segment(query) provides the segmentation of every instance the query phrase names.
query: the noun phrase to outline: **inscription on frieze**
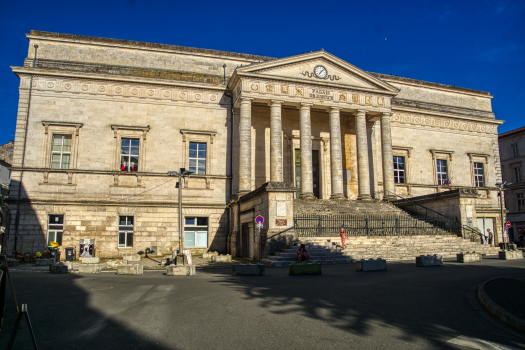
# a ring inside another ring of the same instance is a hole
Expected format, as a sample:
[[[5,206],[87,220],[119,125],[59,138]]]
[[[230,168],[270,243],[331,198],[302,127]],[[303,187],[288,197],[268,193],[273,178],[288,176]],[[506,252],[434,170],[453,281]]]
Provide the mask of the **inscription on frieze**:
[[[329,100],[334,100],[334,98],[333,94],[330,90],[314,89],[310,89],[310,92],[309,97],[318,99]]]

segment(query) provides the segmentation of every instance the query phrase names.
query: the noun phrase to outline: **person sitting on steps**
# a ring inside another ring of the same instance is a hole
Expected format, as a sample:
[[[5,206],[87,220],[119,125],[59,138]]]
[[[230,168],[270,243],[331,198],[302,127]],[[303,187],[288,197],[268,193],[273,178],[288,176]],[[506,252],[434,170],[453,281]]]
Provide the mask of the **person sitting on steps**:
[[[297,259],[300,263],[302,261],[306,261],[308,262],[310,257],[309,253],[305,247],[305,244],[301,244],[297,251]]]

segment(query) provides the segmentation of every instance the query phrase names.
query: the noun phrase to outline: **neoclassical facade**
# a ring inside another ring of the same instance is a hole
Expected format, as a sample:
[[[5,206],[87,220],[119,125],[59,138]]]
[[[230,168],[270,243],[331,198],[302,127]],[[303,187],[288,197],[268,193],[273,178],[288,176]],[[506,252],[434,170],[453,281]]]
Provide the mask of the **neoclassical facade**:
[[[80,239],[94,239],[98,255],[109,258],[127,252],[154,251],[167,254],[179,246],[177,181],[166,172],[184,168],[194,173],[182,183],[182,208],[185,246],[197,250],[215,250],[253,256],[257,246],[253,233],[236,252],[243,224],[252,223],[256,215],[268,216],[263,228],[264,235],[285,229],[293,224],[293,199],[332,200],[376,200],[437,194],[453,189],[476,189],[475,199],[459,209],[461,221],[473,227],[486,218],[497,232],[498,204],[494,184],[501,179],[498,150],[497,126],[503,123],[492,114],[491,95],[486,92],[368,72],[322,50],[279,59],[254,55],[130,41],[34,31],[27,35],[30,47],[24,65],[11,67],[20,79],[20,98],[12,172],[10,204],[13,219],[4,243],[10,248],[41,250],[52,240],[60,241],[62,247],[77,246]],[[255,196],[266,188],[279,188],[263,205]]]

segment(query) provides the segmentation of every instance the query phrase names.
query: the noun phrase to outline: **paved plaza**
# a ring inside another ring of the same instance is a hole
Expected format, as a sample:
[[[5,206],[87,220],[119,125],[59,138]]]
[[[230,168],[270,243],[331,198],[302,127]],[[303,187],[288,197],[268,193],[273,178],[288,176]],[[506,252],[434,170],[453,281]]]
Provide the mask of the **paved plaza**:
[[[19,304],[26,303],[40,348],[45,349],[239,349],[468,349],[458,344],[466,341],[472,343],[484,341],[502,345],[508,349],[525,348],[525,337],[503,325],[486,313],[475,299],[475,290],[480,283],[498,277],[525,278],[525,260],[500,261],[495,257],[487,257],[482,263],[458,264],[450,260],[440,267],[416,268],[414,262],[389,262],[387,272],[355,272],[355,264],[323,266],[323,276],[287,276],[287,269],[268,269],[263,277],[231,277],[231,268],[215,268],[199,269],[194,277],[167,277],[160,271],[147,271],[141,276],[124,276],[107,273],[92,275],[52,275],[36,268],[20,267],[11,269]],[[7,313],[0,339],[0,348],[5,348],[15,321],[13,302],[8,292]],[[14,349],[32,349],[26,324],[18,333]],[[524,303],[522,297],[514,303]]]

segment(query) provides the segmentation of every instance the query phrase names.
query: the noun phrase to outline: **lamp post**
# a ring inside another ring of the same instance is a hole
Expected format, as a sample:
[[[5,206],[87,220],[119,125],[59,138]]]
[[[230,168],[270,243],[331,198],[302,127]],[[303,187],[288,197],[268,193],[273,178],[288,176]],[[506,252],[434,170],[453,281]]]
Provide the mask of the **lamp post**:
[[[187,177],[194,172],[189,171],[184,168],[180,168],[180,172],[174,171],[168,171],[168,175],[173,176],[178,176],[178,182],[176,186],[178,189],[178,212],[179,234],[179,251],[178,258],[179,256],[182,263],[182,265],[186,265],[186,260],[184,257],[184,235],[182,219],[182,181],[183,177]],[[179,260],[179,258],[176,259]]]
[[[504,193],[502,192],[506,190],[505,186],[509,186],[513,184],[511,183],[507,183],[506,181],[504,182],[498,182],[497,181],[496,186],[498,189],[498,194],[500,198],[501,221],[502,236],[503,242],[504,243],[506,243],[505,240],[504,234],[505,230],[505,226],[506,224],[504,218],[503,194]],[[495,244],[496,246],[496,242],[494,242]]]

